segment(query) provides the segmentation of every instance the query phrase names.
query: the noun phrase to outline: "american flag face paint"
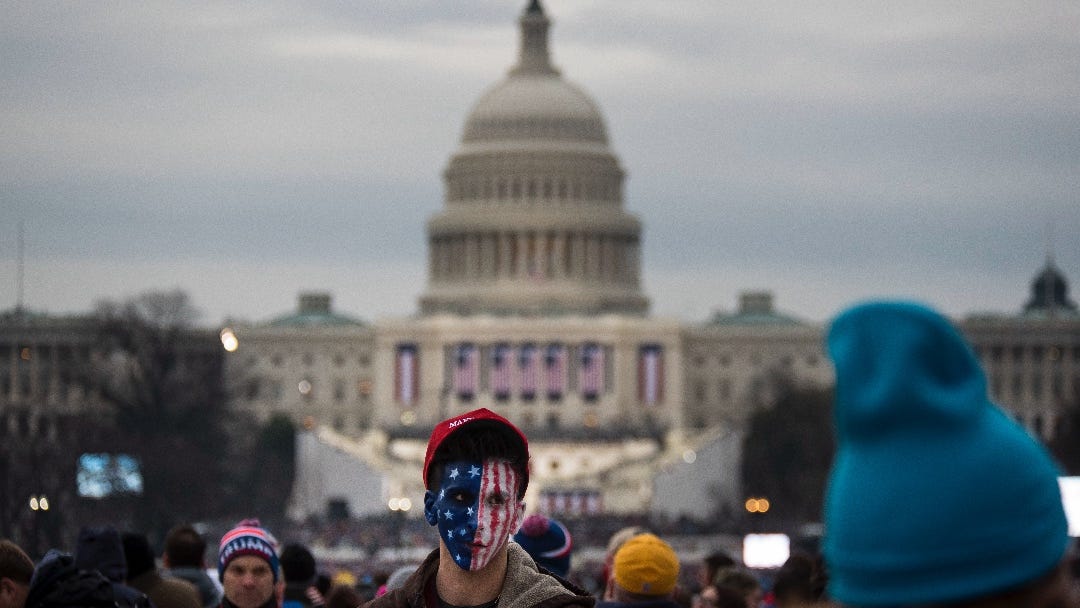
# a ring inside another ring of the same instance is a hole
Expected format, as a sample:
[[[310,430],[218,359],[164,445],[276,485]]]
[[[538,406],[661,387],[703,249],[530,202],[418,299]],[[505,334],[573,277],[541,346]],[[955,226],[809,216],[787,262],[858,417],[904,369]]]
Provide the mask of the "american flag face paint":
[[[437,526],[441,537],[454,562],[465,571],[483,570],[508,542],[512,533],[520,527],[525,505],[517,499],[518,476],[508,461],[500,459],[488,459],[483,461],[457,461],[448,463],[442,471],[440,488],[437,493],[429,491],[425,497],[425,515],[428,522]]]

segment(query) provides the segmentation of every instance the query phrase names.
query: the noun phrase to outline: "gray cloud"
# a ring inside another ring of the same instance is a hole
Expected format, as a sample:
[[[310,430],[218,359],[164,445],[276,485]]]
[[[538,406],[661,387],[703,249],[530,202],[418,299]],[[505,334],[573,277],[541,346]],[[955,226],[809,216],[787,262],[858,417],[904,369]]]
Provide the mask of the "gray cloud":
[[[548,1],[554,59],[566,77],[592,93],[608,120],[612,142],[629,176],[626,205],[645,222],[645,283],[657,313],[700,319],[713,307],[730,307],[741,288],[773,288],[782,307],[820,320],[850,299],[885,293],[923,298],[955,315],[975,310],[1017,310],[1047,250],[1050,224],[1057,261],[1074,283],[1080,280],[1080,203],[1080,79],[1080,10],[1064,1],[1006,4],[757,3],[731,6],[705,0]],[[413,310],[425,276],[424,220],[441,205],[441,175],[471,104],[512,65],[517,53],[517,5],[500,1],[353,3],[278,1],[243,6],[214,3],[6,3],[0,30],[0,214],[5,227],[24,220],[27,231],[27,304],[47,310],[78,310],[94,300],[153,287],[186,287],[213,322],[227,315],[262,318],[291,308],[298,289],[330,289],[341,309],[367,318]],[[14,228],[0,234],[0,283],[14,284]]]

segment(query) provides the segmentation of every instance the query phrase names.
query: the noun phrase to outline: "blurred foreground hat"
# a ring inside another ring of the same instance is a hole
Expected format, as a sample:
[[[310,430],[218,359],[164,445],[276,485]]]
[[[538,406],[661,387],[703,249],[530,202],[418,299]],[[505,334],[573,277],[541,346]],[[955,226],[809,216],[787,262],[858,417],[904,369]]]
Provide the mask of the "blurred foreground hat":
[[[573,546],[570,532],[562,523],[539,514],[534,514],[525,518],[520,529],[514,536],[514,540],[527,551],[537,564],[562,577],[566,576],[570,568],[571,555]]]
[[[1049,571],[1062,557],[1069,541],[1055,465],[1043,446],[988,400],[984,375],[972,350],[947,319],[921,305],[903,302],[874,302],[852,307],[832,321],[827,340],[836,371],[835,418],[838,446],[826,495],[824,552],[830,573],[829,594],[846,604],[877,606],[941,602],[987,594],[1029,581]]]
[[[526,462],[529,456],[527,437],[507,419],[485,408],[481,408],[439,422],[433,430],[427,446],[422,474],[425,487],[429,487],[428,482],[429,468],[437,451],[451,436],[465,428],[476,428],[480,426],[488,426],[507,431],[506,435],[514,440],[518,440]],[[520,491],[523,495],[528,484],[528,469],[526,465]]]
[[[223,580],[223,575],[229,564],[233,559],[245,555],[251,555],[262,558],[270,565],[275,583],[279,576],[279,560],[277,552],[277,541],[273,535],[262,527],[258,519],[250,518],[240,522],[222,537],[220,544],[218,566],[219,580]]]
[[[622,588],[634,594],[659,596],[671,593],[676,585],[680,568],[677,556],[669,544],[651,533],[643,533],[628,539],[616,552],[613,564],[613,576],[616,583]]]

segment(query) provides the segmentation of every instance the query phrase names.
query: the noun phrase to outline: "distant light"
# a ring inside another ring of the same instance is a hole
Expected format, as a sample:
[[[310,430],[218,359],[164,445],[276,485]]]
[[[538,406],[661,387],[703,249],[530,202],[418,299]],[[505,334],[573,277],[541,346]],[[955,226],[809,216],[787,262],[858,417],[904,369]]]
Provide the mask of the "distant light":
[[[396,497],[389,499],[388,504],[389,510],[397,512],[398,511],[405,512],[410,510],[412,505],[410,499],[406,497]]]
[[[691,449],[686,449],[683,453],[682,457],[685,463],[689,464],[693,464],[696,460],[697,456],[695,451]]]
[[[1071,537],[1080,537],[1080,477],[1058,477],[1061,492],[1063,504],[1068,524],[1068,532]]]
[[[746,511],[753,513],[766,513],[769,509],[771,505],[767,498],[748,498],[744,504]]]
[[[308,396],[312,391],[312,383],[305,378],[298,383],[298,389],[301,395]]]
[[[222,329],[219,335],[224,349],[228,352],[235,352],[238,348],[239,343],[238,339],[231,328],[226,327]]]
[[[749,568],[778,568],[784,564],[790,556],[790,538],[785,534],[749,534],[744,537],[743,544],[743,564]]]
[[[31,510],[35,511],[39,510],[39,504],[37,496],[31,496],[29,501],[29,505]]]
[[[416,416],[415,412],[411,410],[407,410],[401,414],[400,419],[402,424],[406,426],[410,426],[416,422]]]
[[[49,502],[46,496],[42,496],[39,500],[39,506],[41,510],[45,511],[49,510]]]

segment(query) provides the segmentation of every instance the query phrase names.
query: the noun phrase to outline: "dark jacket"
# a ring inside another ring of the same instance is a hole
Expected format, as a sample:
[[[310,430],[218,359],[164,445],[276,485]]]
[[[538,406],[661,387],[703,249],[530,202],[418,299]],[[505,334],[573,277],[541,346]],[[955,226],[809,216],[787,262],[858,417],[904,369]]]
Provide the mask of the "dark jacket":
[[[497,608],[592,608],[596,599],[573,584],[548,573],[540,571],[526,551],[512,541],[508,546],[508,556],[507,571]],[[426,595],[429,589],[434,593],[434,582],[439,563],[439,550],[434,550],[402,586],[364,604],[363,608],[438,608],[437,604],[428,606]]]
[[[102,527],[86,527],[80,530],[75,551],[75,565],[83,569],[95,569],[111,581],[114,593],[114,599],[121,608],[154,608],[153,604],[145,594],[125,584],[127,573],[127,567],[122,543],[119,533],[109,525]]]
[[[34,570],[26,599],[25,608],[116,608],[111,582],[96,570],[78,569],[71,555],[52,548],[45,556]]]

